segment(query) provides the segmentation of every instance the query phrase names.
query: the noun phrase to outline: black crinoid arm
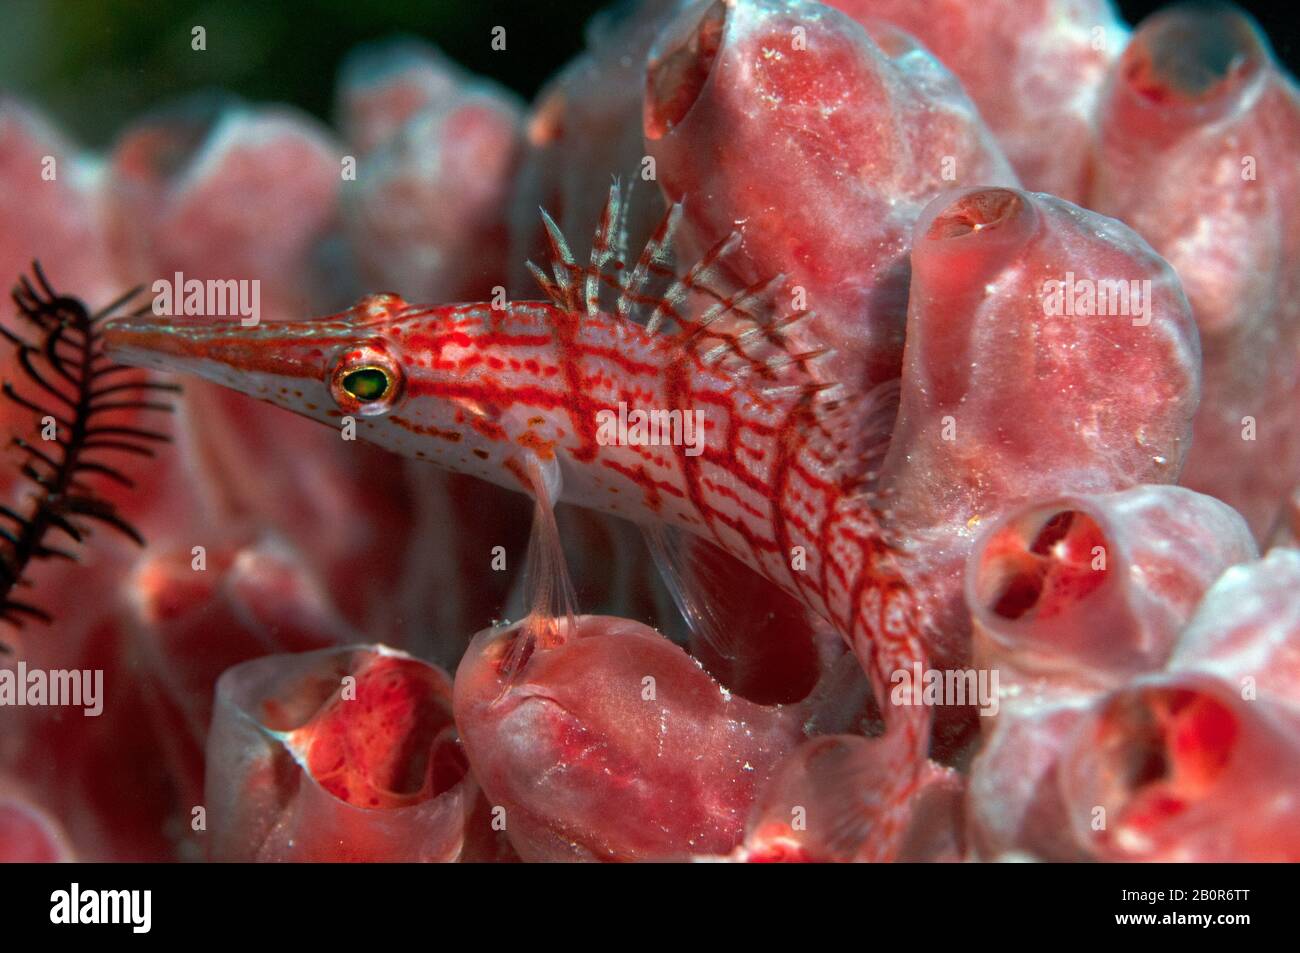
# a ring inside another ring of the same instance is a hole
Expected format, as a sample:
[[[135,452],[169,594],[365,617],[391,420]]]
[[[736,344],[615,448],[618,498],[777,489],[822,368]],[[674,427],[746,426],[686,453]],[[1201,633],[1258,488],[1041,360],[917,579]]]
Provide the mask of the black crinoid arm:
[[[76,560],[75,547],[89,535],[94,524],[109,526],[142,545],[142,537],[95,488],[107,481],[129,488],[134,485],[113,457],[154,456],[153,445],[170,440],[165,433],[133,426],[140,412],[169,412],[171,404],[148,398],[179,389],[174,385],[151,381],[138,370],[112,363],[104,353],[99,326],[141,292],[137,288],[93,314],[79,298],[56,293],[37,262],[31,277],[23,276],[11,294],[20,318],[15,329],[0,324],[0,333],[16,350],[17,381],[3,380],[3,397],[36,415],[35,425],[27,436],[11,434],[11,444],[20,451],[17,466],[31,492],[0,506],[0,621],[19,627],[27,620],[51,621],[50,613],[16,594],[30,585],[25,577],[32,561],[50,559]],[[0,631],[0,651],[9,652]]]

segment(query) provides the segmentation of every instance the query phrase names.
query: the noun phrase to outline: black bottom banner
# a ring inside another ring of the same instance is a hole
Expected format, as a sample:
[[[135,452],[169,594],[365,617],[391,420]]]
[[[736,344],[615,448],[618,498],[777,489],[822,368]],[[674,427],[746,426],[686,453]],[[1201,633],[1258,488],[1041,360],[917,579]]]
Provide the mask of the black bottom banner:
[[[931,943],[970,935],[969,930],[1046,930],[1072,938],[1132,934],[1183,941],[1194,932],[1230,943],[1261,927],[1271,932],[1295,924],[1293,866],[1225,865],[1079,866],[1023,864],[971,865],[937,866],[753,866],[739,871],[722,865],[649,865],[603,870],[594,867],[362,865],[13,865],[0,868],[7,936],[17,939],[38,935],[84,941],[113,938],[120,943],[192,940],[312,940],[373,939],[393,931],[472,928],[474,924],[525,931],[579,929],[591,937],[632,936],[647,930],[669,940],[673,929],[697,942],[710,932],[732,944],[749,932],[764,939],[785,928],[805,932],[822,919],[844,923],[865,913],[863,942],[876,942],[894,932]]]

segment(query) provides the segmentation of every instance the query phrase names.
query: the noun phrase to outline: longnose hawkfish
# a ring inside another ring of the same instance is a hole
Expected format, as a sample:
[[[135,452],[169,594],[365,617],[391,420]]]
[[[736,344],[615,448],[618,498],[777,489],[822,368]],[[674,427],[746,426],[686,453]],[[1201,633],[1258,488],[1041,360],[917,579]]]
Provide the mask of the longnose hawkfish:
[[[595,232],[589,265],[579,264],[554,221],[544,212],[552,272],[529,266],[548,299],[417,307],[392,294],[375,294],[334,317],[250,327],[149,318],[112,322],[105,335],[114,359],[166,371],[191,373],[336,427],[352,423],[357,436],[394,451],[554,501],[568,501],[646,524],[699,535],[748,565],[833,625],[857,654],[879,699],[888,699],[892,674],[924,662],[924,611],[906,572],[906,550],[889,532],[887,512],[872,491],[868,460],[882,452],[892,425],[889,394],[853,394],[820,378],[819,352],[796,352],[784,333],[809,312],[783,309],[783,276],[736,289],[725,263],[743,240],[737,231],[717,243],[683,274],[672,267],[672,238],[683,211],[680,203],[669,208],[635,263],[626,258],[625,198],[615,181]],[[923,707],[888,710],[881,752],[889,751],[892,792],[873,792],[871,818],[861,818],[866,857],[892,857],[929,741],[929,715]]]

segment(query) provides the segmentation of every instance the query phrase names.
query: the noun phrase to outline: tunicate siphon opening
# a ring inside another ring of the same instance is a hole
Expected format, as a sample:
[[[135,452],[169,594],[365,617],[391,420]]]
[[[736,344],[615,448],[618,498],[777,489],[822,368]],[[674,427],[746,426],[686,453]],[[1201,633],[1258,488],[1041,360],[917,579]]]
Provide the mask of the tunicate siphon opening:
[[[1268,58],[1255,25],[1248,17],[1231,5],[1219,3],[1188,3],[1162,11],[1142,23],[1125,53],[1122,64],[1122,75],[1132,90],[1146,101],[1159,105],[1195,104],[1209,101],[1239,87],[1262,67]]]
[[[1015,218],[1022,210],[1024,202],[1020,195],[1011,190],[996,188],[987,188],[964,193],[933,219],[926,233],[927,239],[938,240],[955,239],[997,227]]]
[[[691,31],[681,41],[669,43],[667,50],[655,58],[648,66],[644,124],[645,135],[651,139],[660,139],[682,121],[697,100],[709,76],[722,44],[726,26],[727,7],[722,0],[712,3]]]
[[[318,783],[337,797],[358,807],[390,807],[435,796],[434,782],[445,786],[450,777],[457,774],[458,754],[439,738],[452,722],[447,688],[441,675],[420,661],[392,656],[375,657],[355,676],[354,697],[339,696],[310,724],[305,765]]]
[[[1073,605],[1086,599],[1107,580],[1105,532],[1091,516],[1081,510],[1049,507],[1034,510],[1008,522],[994,532],[975,555],[976,569],[974,585],[977,608],[991,614],[993,623],[1016,622],[1043,615],[1061,615]]]
[[[1227,704],[1197,686],[1161,685],[1126,690],[1115,695],[1078,740],[1079,747],[1067,775],[1069,785],[1082,784],[1074,799],[1078,804],[1104,808],[1109,819],[1107,837],[1122,848],[1140,852],[1150,848],[1160,827],[1181,816],[1207,795],[1227,770],[1242,733],[1238,717]]]

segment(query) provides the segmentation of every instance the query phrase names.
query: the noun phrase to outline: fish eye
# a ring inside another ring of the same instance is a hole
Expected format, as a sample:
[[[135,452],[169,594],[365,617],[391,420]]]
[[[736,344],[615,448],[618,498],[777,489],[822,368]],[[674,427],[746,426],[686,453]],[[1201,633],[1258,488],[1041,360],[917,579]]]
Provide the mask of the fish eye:
[[[386,355],[367,348],[364,352],[351,351],[340,359],[331,376],[330,389],[334,400],[345,413],[375,416],[388,412],[395,404],[402,386],[401,372],[396,363]]]
[[[370,366],[348,371],[341,380],[341,387],[350,395],[360,402],[366,403],[383,398],[392,385],[391,379],[386,371],[381,368]]]

